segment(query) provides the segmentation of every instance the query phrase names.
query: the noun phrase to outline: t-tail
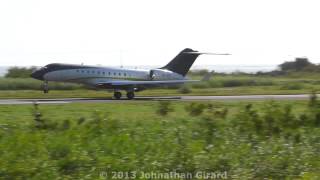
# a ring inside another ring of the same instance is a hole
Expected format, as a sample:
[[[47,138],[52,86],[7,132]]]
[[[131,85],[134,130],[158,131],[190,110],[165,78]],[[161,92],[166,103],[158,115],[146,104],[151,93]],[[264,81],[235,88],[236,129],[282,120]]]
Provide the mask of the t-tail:
[[[195,61],[198,57],[198,56],[202,54],[217,55],[231,55],[229,54],[225,54],[209,53],[205,53],[196,51],[189,48],[185,48],[187,49],[182,50],[178,55],[165,66],[159,69],[166,69],[179,74],[183,76],[185,76],[188,72]]]
[[[197,58],[200,54],[190,54],[193,52],[198,52],[189,48],[185,48],[187,49],[182,50],[178,55],[165,66],[160,69],[166,69],[176,73],[180,74],[184,76],[186,75],[193,64]]]

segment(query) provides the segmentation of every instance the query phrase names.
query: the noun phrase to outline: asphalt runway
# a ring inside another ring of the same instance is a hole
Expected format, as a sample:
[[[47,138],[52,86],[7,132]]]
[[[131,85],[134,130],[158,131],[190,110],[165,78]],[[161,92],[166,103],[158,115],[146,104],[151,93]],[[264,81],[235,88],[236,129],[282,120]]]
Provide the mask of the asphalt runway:
[[[178,96],[148,97],[137,97],[133,100],[122,99],[120,100],[115,100],[111,98],[103,98],[105,99],[97,98],[70,98],[48,99],[4,99],[0,100],[0,105],[28,104],[38,103],[39,104],[55,104],[78,103],[113,103],[136,102],[157,101],[161,100],[182,101],[241,101],[264,100],[306,100],[311,96],[307,94],[302,94],[300,95],[252,95],[230,96]]]

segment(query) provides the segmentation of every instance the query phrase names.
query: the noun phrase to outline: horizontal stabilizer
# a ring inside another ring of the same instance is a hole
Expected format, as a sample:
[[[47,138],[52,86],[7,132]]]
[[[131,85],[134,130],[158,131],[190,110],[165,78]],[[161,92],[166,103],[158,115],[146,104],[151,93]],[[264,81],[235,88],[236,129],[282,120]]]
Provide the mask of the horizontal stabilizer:
[[[201,54],[210,55],[232,55],[228,53],[217,53],[203,52],[198,52],[194,51],[196,52],[183,52],[186,54],[192,54],[203,55]]]
[[[228,53],[216,53],[204,52],[200,52],[193,50],[189,48],[187,48],[183,50],[173,59],[165,66],[159,69],[165,69],[174,72],[183,76],[185,76],[188,72],[191,67],[199,55],[205,54],[208,55],[232,55]]]

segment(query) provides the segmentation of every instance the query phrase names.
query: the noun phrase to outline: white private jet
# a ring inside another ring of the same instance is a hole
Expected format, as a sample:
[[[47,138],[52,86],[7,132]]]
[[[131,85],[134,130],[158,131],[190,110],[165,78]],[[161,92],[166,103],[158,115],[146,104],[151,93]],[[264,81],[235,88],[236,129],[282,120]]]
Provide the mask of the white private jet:
[[[48,81],[65,82],[78,83],[97,88],[111,89],[114,90],[114,99],[120,99],[122,95],[121,90],[127,91],[127,99],[133,99],[135,95],[134,92],[140,91],[148,88],[174,85],[187,83],[190,82],[196,82],[196,80],[188,80],[185,76],[198,56],[202,54],[221,55],[230,55],[228,54],[203,53],[187,48],[182,51],[171,61],[164,67],[148,70],[118,68],[110,67],[88,66],[83,65],[61,64],[57,63],[49,64],[36,71],[31,74],[33,78],[44,81],[44,93],[48,93],[49,90],[48,85]]]

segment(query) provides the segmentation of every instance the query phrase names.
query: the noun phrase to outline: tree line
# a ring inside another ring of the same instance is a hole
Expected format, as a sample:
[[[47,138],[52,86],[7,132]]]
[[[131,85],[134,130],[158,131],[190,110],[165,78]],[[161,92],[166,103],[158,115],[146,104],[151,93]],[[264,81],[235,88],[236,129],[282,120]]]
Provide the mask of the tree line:
[[[279,75],[285,75],[289,73],[300,72],[308,72],[315,73],[320,72],[320,64],[315,64],[309,61],[309,59],[305,57],[298,57],[291,61],[286,61],[283,63],[278,65],[278,69],[271,71],[267,72],[257,71],[259,72],[253,74],[251,73],[247,73],[239,71],[238,72],[234,72],[231,74],[258,75],[270,75],[274,76]],[[196,75],[203,76],[209,73],[212,73],[221,75],[225,75],[228,73],[219,73],[205,69],[200,69],[202,70],[194,70],[189,72],[189,75]]]
[[[286,75],[287,73],[294,72],[320,72],[320,64],[315,64],[309,61],[309,59],[305,57],[297,57],[299,58],[295,58],[295,60],[291,61],[286,61],[278,66],[278,69],[273,71],[267,72],[257,72],[256,75]],[[7,72],[5,76],[7,78],[28,78],[33,71],[37,69],[37,67],[33,66],[31,67],[10,67]],[[216,73],[213,71],[209,72],[209,71],[205,69],[200,69],[202,70],[194,70],[189,72],[189,75],[197,75],[204,76],[205,74],[212,73]],[[237,73],[246,74],[246,73],[241,72],[237,72]],[[221,74],[226,74],[224,73],[218,73]]]
[[[7,73],[5,75],[6,78],[29,78],[32,72],[36,70],[37,68],[34,66],[30,67],[11,67],[9,68]]]

